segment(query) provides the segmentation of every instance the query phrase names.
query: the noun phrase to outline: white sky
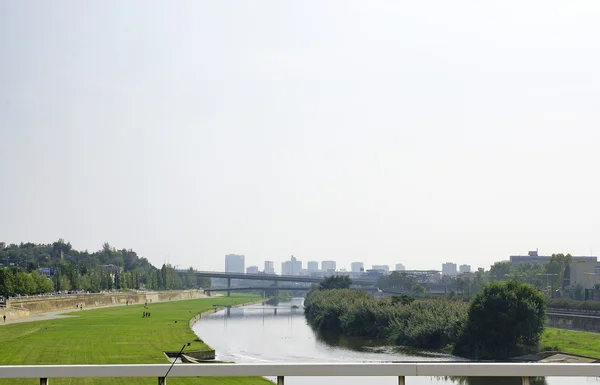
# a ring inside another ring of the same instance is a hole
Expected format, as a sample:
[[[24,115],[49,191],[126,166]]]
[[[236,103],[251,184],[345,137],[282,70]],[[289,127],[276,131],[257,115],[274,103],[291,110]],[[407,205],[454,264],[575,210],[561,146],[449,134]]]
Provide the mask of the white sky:
[[[482,267],[538,247],[543,255],[558,252],[586,255],[600,253],[600,191],[598,151],[600,138],[600,1],[585,1],[253,1],[41,1],[0,0],[0,241],[48,243],[62,237],[79,249],[97,250],[106,241],[119,248],[132,248],[158,266],[164,262],[206,270],[223,270],[225,253],[246,254],[246,266],[274,259],[276,268],[292,254],[302,261],[334,259],[341,268],[356,260],[368,265],[403,263],[408,269],[439,268],[445,260]]]

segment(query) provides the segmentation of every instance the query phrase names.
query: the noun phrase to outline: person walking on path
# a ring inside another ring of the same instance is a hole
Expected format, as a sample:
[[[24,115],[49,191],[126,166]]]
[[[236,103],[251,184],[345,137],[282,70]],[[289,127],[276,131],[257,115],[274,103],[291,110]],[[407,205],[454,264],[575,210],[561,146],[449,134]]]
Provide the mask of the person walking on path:
[[[6,322],[6,315],[3,315],[3,321]]]

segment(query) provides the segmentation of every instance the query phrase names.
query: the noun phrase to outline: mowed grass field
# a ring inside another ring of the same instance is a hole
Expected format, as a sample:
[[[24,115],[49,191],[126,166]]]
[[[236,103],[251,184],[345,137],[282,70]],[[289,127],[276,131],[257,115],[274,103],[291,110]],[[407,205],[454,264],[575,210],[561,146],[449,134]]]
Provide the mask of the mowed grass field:
[[[133,305],[71,312],[72,317],[41,321],[17,323],[0,326],[0,365],[96,364],[168,364],[164,351],[179,351],[184,344],[190,342],[191,346],[186,346],[185,350],[198,350],[208,348],[192,331],[189,326],[189,320],[199,313],[211,310],[214,304],[223,305],[234,305],[259,300],[261,297],[237,294],[230,297],[221,297],[147,304],[149,309],[144,309],[144,305]],[[237,384],[241,385],[258,384],[271,384],[266,380],[254,377],[245,378],[168,378],[168,384]],[[51,379],[50,384],[157,384],[157,378],[125,378],[81,379]],[[38,379],[0,379],[0,384],[40,384]],[[149,311],[151,315],[148,319],[142,317],[144,311]]]
[[[559,329],[547,328],[544,332],[540,342],[541,347],[555,347],[560,351],[573,354],[600,358],[600,334],[596,333],[582,332]]]

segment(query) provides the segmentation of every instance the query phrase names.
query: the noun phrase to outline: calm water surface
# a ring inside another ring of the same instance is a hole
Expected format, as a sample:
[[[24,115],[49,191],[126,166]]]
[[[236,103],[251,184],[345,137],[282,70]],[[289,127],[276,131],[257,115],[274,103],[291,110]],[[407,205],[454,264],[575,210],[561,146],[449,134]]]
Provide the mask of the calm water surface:
[[[355,338],[346,338],[334,335],[323,335],[315,332],[307,325],[302,309],[290,309],[292,305],[302,306],[302,299],[295,299],[291,302],[283,303],[276,307],[269,305],[254,305],[230,309],[229,316],[225,309],[202,319],[193,326],[194,332],[216,350],[218,360],[242,363],[320,362],[397,362],[434,361],[458,361],[462,359],[453,356],[402,351],[396,348],[386,346],[379,341]],[[286,377],[286,385],[315,385],[319,384],[336,385],[356,385],[360,384],[379,385],[397,385],[397,379],[392,377]],[[521,385],[521,378],[455,378],[407,377],[407,384],[452,385],[456,384],[475,385]],[[550,377],[534,379],[531,384],[558,385],[600,384],[597,378],[569,378]],[[277,307],[277,315],[273,314]]]

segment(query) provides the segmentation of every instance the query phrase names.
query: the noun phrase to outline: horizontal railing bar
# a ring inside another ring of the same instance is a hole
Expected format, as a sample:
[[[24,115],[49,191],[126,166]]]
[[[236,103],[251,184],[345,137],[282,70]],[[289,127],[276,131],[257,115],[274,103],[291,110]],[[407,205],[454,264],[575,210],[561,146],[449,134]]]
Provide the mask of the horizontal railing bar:
[[[186,377],[209,376],[227,377],[234,376],[341,376],[467,376],[514,377],[531,376],[592,377],[600,376],[600,364],[580,363],[489,363],[455,362],[433,363],[418,362],[420,363],[271,363],[241,364],[175,364],[168,377]],[[101,377],[163,377],[170,365],[166,364],[141,364],[139,365],[50,365],[28,366],[0,366],[0,378],[68,378]]]

